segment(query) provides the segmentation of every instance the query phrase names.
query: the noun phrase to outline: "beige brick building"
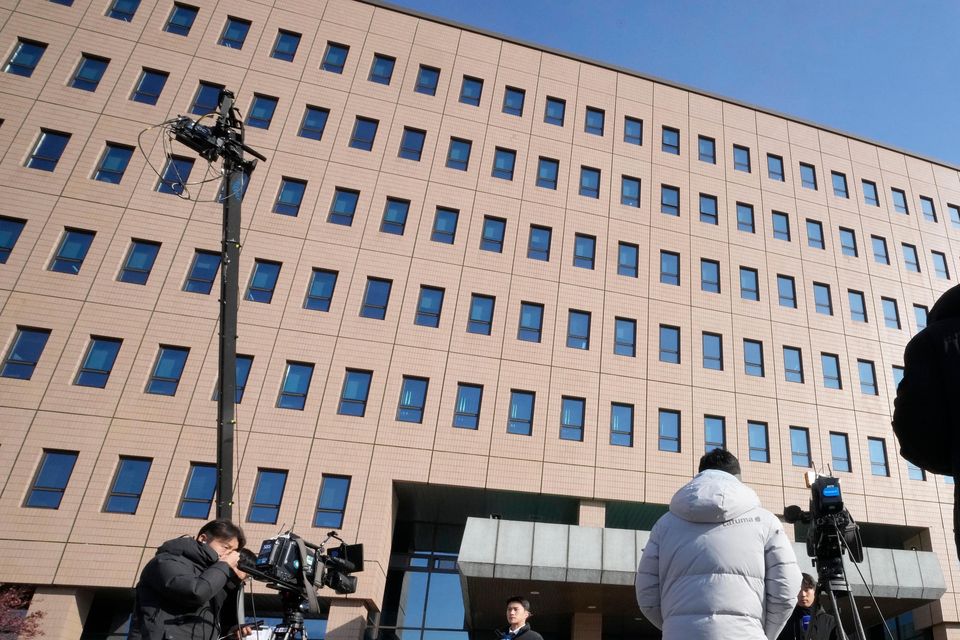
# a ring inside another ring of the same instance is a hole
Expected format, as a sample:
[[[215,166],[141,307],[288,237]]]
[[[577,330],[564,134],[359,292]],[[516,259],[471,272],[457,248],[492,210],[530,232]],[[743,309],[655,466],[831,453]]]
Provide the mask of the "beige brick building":
[[[198,529],[211,510],[210,466],[215,459],[220,174],[153,126],[183,113],[199,118],[221,86],[236,92],[249,144],[269,158],[254,171],[244,198],[238,352],[247,357],[238,420],[236,514],[254,545],[288,527],[317,543],[331,527],[365,544],[367,561],[356,596],[325,599],[327,638],[360,638],[365,627],[382,638],[487,638],[511,592],[529,593],[547,638],[655,637],[633,602],[625,572],[577,565],[594,532],[609,550],[624,530],[648,530],[708,447],[725,446],[742,460],[744,477],[773,513],[808,500],[801,472],[832,465],[872,553],[867,575],[899,637],[960,637],[956,556],[950,540],[953,487],[904,463],[889,425],[903,347],[960,269],[960,172],[957,168],[685,87],[371,2],[343,0],[140,0],[2,0],[0,9],[0,342],[0,581],[36,585],[33,608],[48,610],[47,638],[122,638],[138,572],[162,541]],[[504,559],[517,548],[504,531],[550,532],[562,525],[570,545],[558,576],[539,573],[536,541],[529,562]],[[496,563],[457,570],[458,553],[475,552],[487,524],[466,518],[500,518]],[[253,602],[264,612],[277,605],[260,583]],[[861,599],[869,627],[880,622],[875,609]]]

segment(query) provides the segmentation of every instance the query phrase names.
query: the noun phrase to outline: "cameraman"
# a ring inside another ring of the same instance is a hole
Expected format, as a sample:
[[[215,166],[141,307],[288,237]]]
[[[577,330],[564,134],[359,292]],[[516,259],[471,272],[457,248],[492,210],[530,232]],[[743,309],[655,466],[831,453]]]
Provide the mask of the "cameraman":
[[[237,596],[243,592],[238,588],[247,575],[237,569],[241,549],[245,544],[245,537],[241,528],[228,520],[220,519],[206,523],[195,538],[184,536],[165,542],[143,569],[136,590],[135,610],[132,622],[132,637],[147,640],[216,640],[229,633],[239,637],[252,634],[248,626],[237,626]]]
[[[803,572],[801,586],[794,611],[777,640],[837,640],[836,620],[816,603],[817,589],[816,580],[809,574]]]

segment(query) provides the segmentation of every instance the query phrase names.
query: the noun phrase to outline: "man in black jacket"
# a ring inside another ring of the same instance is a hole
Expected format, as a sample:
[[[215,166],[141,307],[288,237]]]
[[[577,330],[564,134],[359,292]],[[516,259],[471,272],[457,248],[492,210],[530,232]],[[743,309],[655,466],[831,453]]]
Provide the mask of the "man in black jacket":
[[[143,569],[136,591],[135,609],[132,624],[132,637],[147,640],[216,640],[229,632],[239,635],[250,635],[249,627],[237,627],[236,594],[245,574],[238,570],[239,549],[245,545],[245,537],[241,528],[227,520],[215,520],[203,525],[195,539],[185,536],[165,542]]]
[[[518,637],[524,640],[543,640],[542,636],[531,628],[527,621],[531,614],[529,601],[521,596],[513,596],[507,600],[507,608],[506,615],[508,624],[508,628],[502,635],[503,640],[513,640]]]
[[[801,585],[796,607],[786,625],[779,635],[777,640],[837,640],[836,619],[816,603],[817,587],[816,580],[809,574],[803,572]]]

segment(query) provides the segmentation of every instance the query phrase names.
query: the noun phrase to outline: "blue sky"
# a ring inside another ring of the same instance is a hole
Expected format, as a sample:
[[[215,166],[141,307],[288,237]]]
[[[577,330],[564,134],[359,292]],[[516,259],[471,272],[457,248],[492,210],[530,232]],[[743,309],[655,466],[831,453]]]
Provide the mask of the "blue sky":
[[[395,4],[560,50],[610,63],[766,108],[960,166],[960,37],[960,3],[953,0],[872,0],[810,1],[802,2],[739,0],[471,0],[392,0]]]

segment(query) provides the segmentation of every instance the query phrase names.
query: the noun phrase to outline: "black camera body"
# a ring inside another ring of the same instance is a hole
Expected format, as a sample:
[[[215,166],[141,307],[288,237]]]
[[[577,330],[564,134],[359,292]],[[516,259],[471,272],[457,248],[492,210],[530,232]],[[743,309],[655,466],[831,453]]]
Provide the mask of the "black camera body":
[[[807,553],[813,559],[822,580],[829,580],[837,578],[843,573],[842,554],[846,550],[853,561],[859,563],[863,561],[863,550],[859,532],[859,527],[844,505],[839,479],[832,476],[819,476],[810,484],[811,496],[808,511],[802,511],[796,504],[786,507],[784,513],[785,520],[791,523],[800,522],[809,524],[806,541]]]

